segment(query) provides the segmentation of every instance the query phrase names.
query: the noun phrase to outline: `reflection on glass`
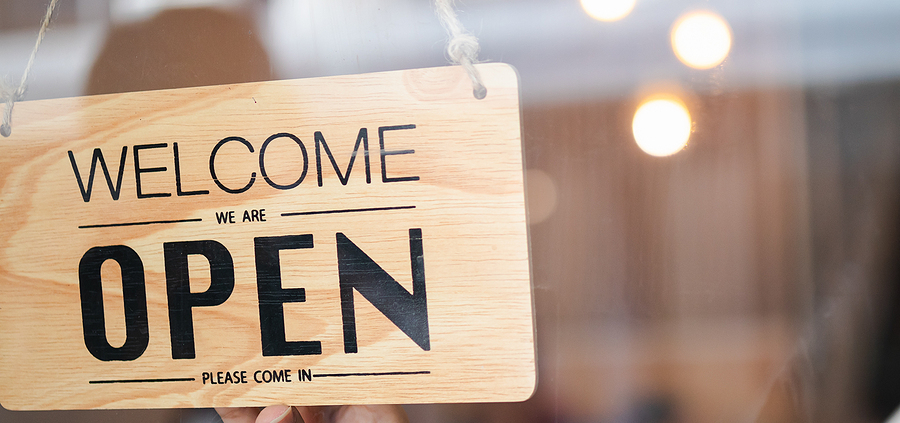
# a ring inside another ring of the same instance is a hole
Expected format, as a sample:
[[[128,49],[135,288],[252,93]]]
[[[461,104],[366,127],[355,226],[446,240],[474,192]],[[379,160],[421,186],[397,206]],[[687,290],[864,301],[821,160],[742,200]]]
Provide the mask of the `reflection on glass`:
[[[632,126],[634,137],[639,147],[648,154],[655,156],[666,156],[671,155],[683,149],[687,144],[690,136],[692,124],[689,112],[684,104],[676,98],[659,98],[647,101],[640,105],[635,113]]]
[[[683,15],[674,25],[671,36],[671,41],[675,54],[684,64],[697,69],[707,69],[717,66],[728,56],[731,46],[732,39],[730,25],[720,16],[710,11],[700,11]]]
[[[555,212],[557,204],[557,188],[553,178],[547,173],[542,170],[536,169],[526,169],[526,179],[528,215],[529,224],[533,225],[544,221],[548,218]]]
[[[581,0],[581,4],[586,13],[595,19],[602,21],[616,21],[621,19],[628,15],[634,7],[636,0]]]

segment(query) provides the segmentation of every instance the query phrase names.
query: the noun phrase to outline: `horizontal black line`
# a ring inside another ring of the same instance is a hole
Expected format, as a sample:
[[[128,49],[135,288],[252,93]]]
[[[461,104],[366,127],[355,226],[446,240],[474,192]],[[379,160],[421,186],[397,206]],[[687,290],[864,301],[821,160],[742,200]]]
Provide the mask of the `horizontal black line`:
[[[187,222],[197,222],[202,221],[202,218],[194,218],[192,219],[170,220],[135,222],[104,224],[86,225],[82,225],[77,228],[81,229],[98,228],[112,227],[135,226],[158,224],[184,223]]]
[[[168,382],[178,382],[195,381],[195,378],[168,378],[166,379],[139,379],[117,380],[99,380],[89,381],[90,384],[103,384],[126,383],[145,383]]]
[[[413,209],[417,206],[394,206],[390,207],[381,207],[369,208],[349,209],[327,210],[318,211],[296,212],[281,213],[281,217],[295,216],[314,215],[325,214],[348,213],[360,212],[383,211],[392,210]]]
[[[430,374],[430,371],[414,371],[410,372],[387,372],[365,373],[345,373],[323,374],[314,374],[313,376],[314,378],[321,377],[338,377],[361,376],[382,376],[405,375],[411,375]]]

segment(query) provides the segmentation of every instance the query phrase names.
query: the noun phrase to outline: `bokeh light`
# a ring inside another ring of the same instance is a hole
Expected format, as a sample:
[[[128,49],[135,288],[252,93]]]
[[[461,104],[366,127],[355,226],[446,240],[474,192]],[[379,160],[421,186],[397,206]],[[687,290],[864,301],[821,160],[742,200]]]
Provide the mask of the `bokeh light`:
[[[595,19],[602,21],[614,21],[622,19],[630,13],[634,7],[636,0],[581,0],[582,7],[588,15]]]
[[[554,214],[557,204],[557,188],[553,178],[541,169],[526,169],[527,204],[528,208],[528,224],[533,225],[542,222]]]
[[[709,11],[698,11],[684,15],[676,21],[671,34],[671,41],[675,54],[684,64],[697,69],[708,69],[719,65],[729,54],[732,42],[732,34],[729,25],[721,16]]]
[[[645,102],[639,106],[634,116],[632,128],[635,139],[639,147],[648,154],[655,156],[666,156],[671,155],[683,149],[687,144],[691,134],[692,124],[690,114],[683,102],[676,98],[656,98]]]

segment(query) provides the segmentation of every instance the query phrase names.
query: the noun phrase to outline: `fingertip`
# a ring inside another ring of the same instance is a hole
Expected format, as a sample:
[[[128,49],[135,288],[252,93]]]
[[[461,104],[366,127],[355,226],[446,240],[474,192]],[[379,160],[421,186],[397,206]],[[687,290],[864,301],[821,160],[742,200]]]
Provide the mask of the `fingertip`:
[[[259,412],[259,409],[250,407],[219,407],[214,409],[219,415],[224,423],[254,423]]]
[[[408,417],[402,406],[398,405],[357,405],[353,406],[343,406],[338,409],[333,419],[333,423],[353,423],[368,422],[391,423],[408,423]]]
[[[326,423],[330,420],[324,413],[336,407],[320,406],[300,406],[296,407],[304,422],[309,423]]]
[[[291,407],[283,405],[268,406],[260,412],[256,420],[256,423],[302,423],[303,421],[295,410]]]

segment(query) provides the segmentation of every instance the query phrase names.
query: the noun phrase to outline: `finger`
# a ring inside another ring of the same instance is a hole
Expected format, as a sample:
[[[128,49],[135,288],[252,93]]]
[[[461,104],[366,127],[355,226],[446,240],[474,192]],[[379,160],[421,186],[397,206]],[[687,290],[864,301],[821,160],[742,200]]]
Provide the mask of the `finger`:
[[[305,423],[324,423],[332,421],[330,417],[336,407],[326,406],[298,406],[300,407],[295,407],[299,412],[302,418]]]
[[[398,405],[356,405],[350,406],[310,407],[297,407],[306,423],[408,423],[408,418],[403,408]]]
[[[398,405],[357,405],[353,406],[342,406],[334,413],[332,423],[408,423],[408,418],[403,408]]]
[[[259,412],[259,409],[250,407],[240,407],[238,408],[215,408],[216,411],[222,419],[223,423],[254,423]]]
[[[267,407],[261,411],[255,421],[257,423],[303,423],[303,420],[299,413],[295,408],[282,405],[272,406]]]

